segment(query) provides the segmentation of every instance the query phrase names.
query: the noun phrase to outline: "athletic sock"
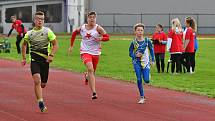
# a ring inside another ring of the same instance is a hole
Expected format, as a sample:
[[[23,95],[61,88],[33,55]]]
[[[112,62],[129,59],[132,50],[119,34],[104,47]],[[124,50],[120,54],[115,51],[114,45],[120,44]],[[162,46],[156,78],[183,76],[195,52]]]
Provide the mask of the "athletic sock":
[[[40,102],[43,102],[43,98],[41,98],[37,100],[38,104]]]

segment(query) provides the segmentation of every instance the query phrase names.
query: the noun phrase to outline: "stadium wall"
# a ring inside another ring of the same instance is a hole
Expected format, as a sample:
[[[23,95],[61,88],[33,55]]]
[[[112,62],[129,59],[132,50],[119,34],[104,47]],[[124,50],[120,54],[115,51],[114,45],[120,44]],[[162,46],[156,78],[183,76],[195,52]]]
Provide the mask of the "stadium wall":
[[[184,18],[187,16],[193,16],[197,20],[198,28],[198,33],[203,34],[214,34],[215,28],[215,6],[214,8],[215,1],[213,0],[156,0],[102,0],[85,0],[87,1],[85,5],[86,11],[93,10],[97,11],[99,14],[98,19],[98,23],[104,26],[109,32],[124,33],[132,33],[132,27],[135,23],[142,22],[146,25],[147,32],[151,34],[154,30],[154,26],[158,23],[162,23],[165,27],[165,31],[167,31],[169,27],[171,19],[178,17],[181,21],[181,22],[184,27]]]

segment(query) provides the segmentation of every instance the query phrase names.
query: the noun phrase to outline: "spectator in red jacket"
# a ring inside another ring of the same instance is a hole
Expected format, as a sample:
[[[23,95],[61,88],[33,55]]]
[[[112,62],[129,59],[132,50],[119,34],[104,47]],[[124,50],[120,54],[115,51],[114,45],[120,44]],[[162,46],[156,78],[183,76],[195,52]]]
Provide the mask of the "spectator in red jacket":
[[[16,38],[16,45],[18,54],[22,53],[21,52],[20,44],[22,39],[22,37],[23,39],[26,33],[26,29],[23,24],[22,21],[17,19],[16,16],[11,16],[12,25],[10,30],[7,36],[8,37],[9,37],[14,29],[16,30],[18,34]],[[29,48],[27,47],[26,53],[29,53]]]
[[[156,27],[155,33],[153,35],[152,39],[154,46],[154,50],[156,61],[156,65],[158,73],[160,73],[160,68],[161,66],[161,71],[164,72],[165,65],[164,61],[165,57],[165,53],[167,41],[167,36],[163,31],[163,26],[160,24],[159,23]]]
[[[167,48],[170,52],[172,64],[171,68],[171,72],[174,73],[175,71],[175,64],[176,66],[176,73],[180,73],[182,72],[181,67],[181,62],[180,58],[183,51],[183,41],[182,43],[183,33],[182,28],[180,22],[178,18],[176,18],[172,20],[172,28],[169,30],[168,35],[168,40],[169,42],[167,43],[171,43],[169,47],[171,48]]]
[[[195,56],[194,47],[194,42],[195,36],[193,35],[195,35],[194,31],[196,30],[196,25],[194,19],[191,17],[186,17],[185,20],[186,29],[184,30],[183,37],[183,43],[184,53],[185,51],[184,55],[186,62],[186,66],[187,72],[192,73],[192,68],[194,68],[194,60]]]

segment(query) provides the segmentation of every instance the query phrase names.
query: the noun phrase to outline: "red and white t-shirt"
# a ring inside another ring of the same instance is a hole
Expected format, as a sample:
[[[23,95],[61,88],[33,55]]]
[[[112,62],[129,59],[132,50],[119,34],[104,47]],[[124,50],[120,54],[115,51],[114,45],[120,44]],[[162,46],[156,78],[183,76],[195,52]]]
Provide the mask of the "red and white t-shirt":
[[[165,53],[166,48],[166,44],[158,43],[159,44],[154,44],[154,53]],[[159,32],[161,33],[154,33],[152,39],[152,40],[167,41],[167,35],[163,32]]]
[[[183,32],[175,32],[175,31],[171,29],[168,34],[168,38],[171,38],[172,40],[170,48],[170,53],[173,54],[178,53],[182,53],[183,51],[183,44],[182,40],[183,36]]]
[[[12,28],[16,30],[20,36],[21,33],[26,33],[26,29],[24,27],[24,32],[22,32],[22,26],[21,28],[22,22],[21,20],[17,20],[12,24]]]
[[[101,42],[95,40],[97,39],[94,38],[98,38],[100,35],[97,30],[98,25],[96,24],[94,28],[89,30],[87,29],[86,28],[86,24],[85,24],[81,26],[80,35],[81,33],[82,39],[81,43],[80,52],[81,54],[86,53],[93,55],[100,55],[101,53]]]

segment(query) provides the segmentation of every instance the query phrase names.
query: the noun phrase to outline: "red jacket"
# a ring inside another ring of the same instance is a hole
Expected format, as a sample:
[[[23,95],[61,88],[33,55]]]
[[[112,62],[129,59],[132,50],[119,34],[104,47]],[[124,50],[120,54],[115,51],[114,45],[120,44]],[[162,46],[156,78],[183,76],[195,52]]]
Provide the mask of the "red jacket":
[[[22,30],[22,26],[21,28],[22,22],[21,20],[17,20],[12,24],[12,28],[14,28],[18,33],[19,34],[23,33]],[[24,27],[24,33],[26,33],[26,29]]]
[[[170,48],[170,53],[182,53],[183,51],[183,44],[182,40],[183,36],[183,32],[176,33],[175,31],[171,29],[168,34],[168,38],[171,38],[172,40],[172,42]]]
[[[153,34],[152,40],[154,44],[154,53],[165,53],[166,47],[166,42],[165,44],[163,43],[159,43],[157,42],[162,41],[167,42],[167,36],[163,31],[159,33],[157,33],[157,32]]]
[[[186,41],[189,41],[187,46],[186,47],[185,49],[184,47],[185,52],[191,53],[194,52],[194,33],[191,27],[185,29],[187,29],[186,33],[184,33],[185,35],[184,34],[185,38],[184,39],[184,43],[185,45]]]

